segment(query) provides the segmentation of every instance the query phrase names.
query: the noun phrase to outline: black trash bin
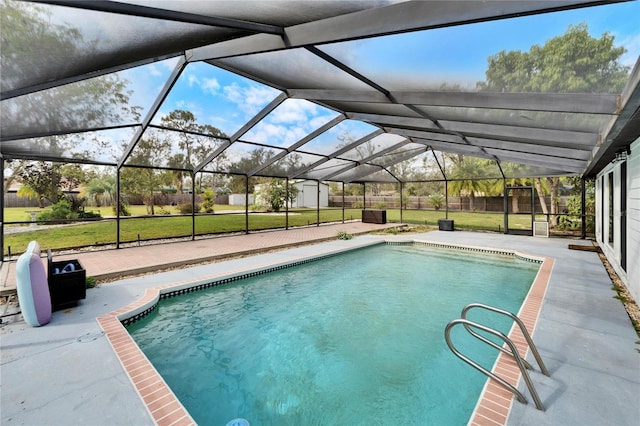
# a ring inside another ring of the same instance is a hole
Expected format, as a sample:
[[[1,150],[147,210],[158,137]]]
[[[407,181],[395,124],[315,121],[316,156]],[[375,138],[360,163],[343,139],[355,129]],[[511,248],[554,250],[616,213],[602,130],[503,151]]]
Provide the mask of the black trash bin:
[[[362,223],[387,224],[387,219],[386,210],[372,210],[366,209],[368,210],[362,210]]]
[[[454,231],[454,220],[444,219],[439,219],[438,222],[439,230],[444,231]]]
[[[48,283],[53,310],[58,310],[70,307],[76,306],[78,301],[86,298],[86,271],[76,259],[60,261],[53,261],[50,249],[48,252]]]

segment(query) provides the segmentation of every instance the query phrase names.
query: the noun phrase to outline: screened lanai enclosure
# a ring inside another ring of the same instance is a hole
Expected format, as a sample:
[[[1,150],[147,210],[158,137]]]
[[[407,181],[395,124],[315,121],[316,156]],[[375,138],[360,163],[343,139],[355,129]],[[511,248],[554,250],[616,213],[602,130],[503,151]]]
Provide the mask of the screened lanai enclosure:
[[[2,256],[25,249],[15,229],[31,230],[44,239],[47,224],[79,222],[95,228],[86,245],[117,244],[136,240],[315,225],[329,221],[361,220],[361,209],[387,209],[390,221],[427,222],[466,213],[505,215],[495,230],[504,231],[512,214],[523,216],[525,230],[536,220],[558,226],[563,219],[585,235],[589,219],[590,180],[638,137],[640,4],[636,1],[525,0],[511,1],[71,1],[2,1],[0,166],[3,172]],[[39,216],[45,209],[69,210],[67,217]],[[241,202],[222,209],[222,194]],[[321,203],[321,188],[329,186],[328,202]],[[7,217],[12,207],[21,207],[21,216]],[[435,211],[427,220],[415,212]],[[166,233],[146,233],[149,226]]]

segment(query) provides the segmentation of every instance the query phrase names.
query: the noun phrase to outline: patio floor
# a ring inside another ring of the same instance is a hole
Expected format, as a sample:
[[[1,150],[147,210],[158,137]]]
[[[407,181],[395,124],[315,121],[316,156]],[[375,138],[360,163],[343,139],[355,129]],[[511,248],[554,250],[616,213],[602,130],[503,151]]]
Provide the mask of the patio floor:
[[[115,273],[123,276],[147,272],[143,275],[119,279],[87,291],[87,297],[76,308],[55,312],[49,325],[33,329],[20,320],[0,326],[1,378],[0,402],[1,424],[42,425],[56,424],[73,425],[137,425],[154,424],[95,319],[100,316],[129,304],[141,297],[147,288],[235,270],[252,265],[283,261],[287,257],[335,251],[376,239],[415,239],[519,250],[532,254],[553,257],[555,263],[533,337],[552,377],[533,374],[532,378],[546,407],[546,412],[537,411],[532,403],[524,405],[514,401],[508,421],[509,425],[633,425],[640,416],[640,367],[637,336],[621,303],[615,299],[610,280],[596,253],[568,249],[568,243],[591,245],[589,241],[539,238],[482,233],[436,231],[423,234],[398,236],[364,235],[345,241],[335,239],[339,229],[354,234],[381,228],[377,225],[352,223],[131,248],[60,256],[55,259],[79,258],[89,275],[115,278]],[[165,272],[147,273],[167,264],[174,268]],[[200,264],[207,261],[218,260],[223,256],[234,256],[231,260]],[[460,368],[469,368],[469,374],[480,374],[461,363]],[[177,266],[195,263],[199,264],[181,269]],[[527,390],[521,382],[519,388],[527,396]]]

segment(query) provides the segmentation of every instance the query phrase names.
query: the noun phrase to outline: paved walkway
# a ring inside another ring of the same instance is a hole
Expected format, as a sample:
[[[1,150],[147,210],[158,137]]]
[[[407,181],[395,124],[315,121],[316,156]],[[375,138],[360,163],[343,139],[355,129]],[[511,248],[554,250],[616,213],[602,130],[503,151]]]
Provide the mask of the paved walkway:
[[[269,250],[275,250],[336,239],[338,231],[344,231],[353,235],[358,235],[378,230],[397,228],[399,224],[372,224],[358,221],[335,224],[297,228],[281,231],[267,231],[227,236],[202,238],[192,241],[174,242],[170,244],[155,244],[119,249],[102,250],[61,255],[54,255],[54,261],[77,259],[87,272],[87,276],[91,276],[98,280],[111,279],[131,275],[153,272],[205,262],[210,262],[236,256],[245,256]],[[15,292],[15,263],[16,256],[11,261],[3,262],[0,268],[0,292],[5,293]],[[42,247],[42,257],[46,256],[47,247]]]
[[[620,302],[614,298],[610,280],[596,253],[567,249],[569,243],[591,244],[574,240],[551,239],[479,233],[438,231],[401,237],[363,235],[348,241],[336,240],[338,229],[354,234],[377,225],[355,223],[342,225],[263,233],[163,245],[78,254],[90,275],[113,273],[115,269],[137,271],[177,259],[185,264],[218,255],[218,249],[237,254],[261,249],[269,252],[220,262],[120,279],[89,290],[86,298],[75,308],[54,313],[51,324],[34,329],[21,321],[0,325],[0,371],[2,382],[0,398],[0,425],[147,425],[153,422],[96,321],[97,317],[121,308],[141,298],[149,288],[271,262],[282,262],[285,258],[347,248],[380,239],[411,238],[519,250],[536,255],[550,256],[556,260],[533,337],[551,374],[550,378],[537,374],[532,376],[547,411],[538,411],[532,404],[524,405],[514,401],[508,420],[509,425],[635,425],[640,417],[640,367],[636,334]],[[323,242],[300,246],[306,240],[294,238],[296,232]],[[292,250],[272,251],[287,244],[300,245]],[[518,388],[527,396],[527,390],[521,382]],[[469,368],[469,375],[478,373],[461,363],[460,368]]]

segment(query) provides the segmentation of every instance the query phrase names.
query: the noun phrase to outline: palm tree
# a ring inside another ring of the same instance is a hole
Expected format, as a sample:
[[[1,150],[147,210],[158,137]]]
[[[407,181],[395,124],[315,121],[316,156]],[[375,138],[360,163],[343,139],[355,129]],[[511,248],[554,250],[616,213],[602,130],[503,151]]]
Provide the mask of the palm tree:
[[[501,179],[497,180],[491,187],[491,193],[498,195],[503,196],[504,192],[505,186],[531,186],[531,178],[523,177],[527,171],[527,167],[520,164],[509,162],[501,162],[500,164],[504,174],[507,178],[503,180]],[[511,213],[519,213],[519,200],[520,190],[514,190],[511,199]]]
[[[44,198],[35,190],[30,186],[23,183],[17,191],[17,197],[25,197],[31,199],[38,200],[40,209],[44,207]]]
[[[486,180],[481,180],[485,175],[483,172],[484,167],[487,166],[487,160],[483,160],[475,157],[464,157],[455,162],[453,170],[449,177],[450,181],[449,187],[452,192],[457,195],[464,194],[468,194],[469,198],[469,206],[470,210],[474,210],[474,206],[475,194],[489,191],[488,185]]]
[[[105,177],[91,179],[87,184],[82,187],[80,195],[93,200],[98,208],[103,205],[112,205],[115,203],[116,193],[116,182],[114,176],[103,176]]]

